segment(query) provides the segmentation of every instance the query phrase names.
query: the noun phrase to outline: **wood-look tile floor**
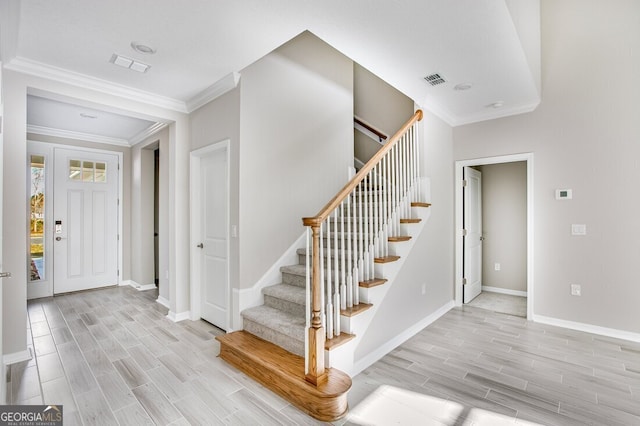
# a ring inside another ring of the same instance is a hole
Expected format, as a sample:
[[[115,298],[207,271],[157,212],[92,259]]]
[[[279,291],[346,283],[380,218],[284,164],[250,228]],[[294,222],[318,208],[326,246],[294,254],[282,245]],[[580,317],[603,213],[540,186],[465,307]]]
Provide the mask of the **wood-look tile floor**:
[[[451,311],[354,378],[349,397],[350,413],[339,425],[492,425],[513,424],[578,425],[640,425],[640,344],[533,323],[520,318],[465,306]],[[173,323],[165,317],[167,310],[155,302],[156,291],[139,292],[129,287],[117,287],[28,302],[30,351],[35,355],[32,361],[12,365],[8,372],[7,397],[12,404],[63,404],[66,425],[141,425],[145,424],[200,425],[319,424],[217,357],[219,346],[213,337],[222,331],[203,321]]]

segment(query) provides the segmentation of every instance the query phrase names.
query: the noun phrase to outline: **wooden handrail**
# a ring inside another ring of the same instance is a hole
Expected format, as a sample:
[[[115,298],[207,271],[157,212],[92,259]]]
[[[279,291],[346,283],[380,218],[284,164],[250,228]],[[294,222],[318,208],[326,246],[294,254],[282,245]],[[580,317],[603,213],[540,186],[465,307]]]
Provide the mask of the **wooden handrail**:
[[[365,177],[378,163],[396,144],[400,139],[408,130],[412,126],[418,121],[422,121],[423,115],[422,110],[418,109],[414,114],[389,140],[342,189],[336,195],[316,216],[303,218],[303,226],[319,226],[362,181]]]
[[[308,331],[308,346],[307,365],[305,379],[309,382],[317,386],[325,382],[327,377],[327,373],[324,363],[324,352],[326,337],[322,319],[322,295],[320,249],[321,245],[321,228],[322,224],[358,186],[365,178],[399,142],[415,123],[423,118],[422,110],[417,110],[414,114],[364,166],[336,195],[316,216],[303,218],[303,224],[311,228],[311,237],[312,243],[311,247],[312,258],[311,271],[308,292],[310,292],[311,316]],[[340,294],[336,291],[336,309],[340,309]],[[338,284],[337,279],[338,264],[336,259],[336,287]],[[342,266],[344,267],[345,260],[343,251]],[[370,258],[373,263],[373,251]],[[331,325],[328,330],[332,330]]]
[[[389,137],[386,134],[369,124],[359,117],[358,116],[354,116],[354,122],[377,136],[378,136],[379,140],[385,140]]]

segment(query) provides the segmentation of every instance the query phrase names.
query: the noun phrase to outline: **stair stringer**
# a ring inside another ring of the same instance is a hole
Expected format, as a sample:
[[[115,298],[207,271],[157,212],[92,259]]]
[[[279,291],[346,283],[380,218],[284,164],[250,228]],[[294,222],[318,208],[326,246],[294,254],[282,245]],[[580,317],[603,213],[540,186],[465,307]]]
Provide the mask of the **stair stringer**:
[[[376,277],[384,278],[388,281],[383,285],[370,288],[359,288],[360,302],[372,304],[371,308],[361,314],[350,317],[341,315],[341,330],[346,333],[355,334],[355,338],[341,346],[325,352],[325,365],[345,372],[352,377],[367,367],[358,362],[356,366],[355,350],[377,311],[384,302],[385,297],[392,287],[408,256],[423,230],[431,215],[431,207],[411,207],[412,217],[421,219],[420,223],[409,223],[401,225],[401,234],[411,236],[410,240],[406,241],[389,243],[389,254],[400,256],[396,262],[375,264],[374,269]],[[422,199],[431,202],[430,191],[430,178],[422,178],[423,195]]]

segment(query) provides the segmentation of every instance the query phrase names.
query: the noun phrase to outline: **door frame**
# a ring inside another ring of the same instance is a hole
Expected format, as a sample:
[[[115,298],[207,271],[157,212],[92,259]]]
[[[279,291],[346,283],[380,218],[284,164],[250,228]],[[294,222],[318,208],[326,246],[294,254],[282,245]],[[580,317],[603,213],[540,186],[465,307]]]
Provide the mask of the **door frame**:
[[[201,281],[202,251],[197,246],[201,240],[201,209],[202,211],[200,178],[201,172],[201,158],[214,151],[226,149],[227,164],[230,165],[230,139],[225,139],[190,152],[190,208],[191,212],[190,223],[190,256],[191,260],[190,287],[190,303],[191,321],[201,320]],[[227,256],[227,290],[228,297],[227,304],[228,308],[226,321],[228,330],[230,329],[232,314],[232,300],[231,283],[229,277],[230,265],[230,241],[229,224],[227,222],[227,242],[226,246]],[[227,208],[227,221],[229,222],[230,215],[230,171],[228,166],[226,180]]]
[[[455,306],[462,306],[463,280],[463,189],[462,183],[463,177],[463,167],[516,162],[525,161],[527,166],[527,292],[527,319],[532,319],[534,314],[534,188],[534,153],[521,153],[517,154],[462,160],[455,161],[455,179],[454,183],[455,191],[455,234],[454,238],[455,256]]]
[[[31,152],[44,155],[51,165],[45,172],[45,178],[52,198],[55,197],[54,184],[53,180],[54,176],[54,154],[56,148],[88,152],[101,154],[116,155],[118,159],[118,206],[117,231],[119,237],[117,243],[117,286],[123,285],[122,275],[123,271],[123,219],[124,169],[123,164],[124,153],[120,151],[115,151],[55,143],[51,143],[32,140],[27,140],[27,155],[24,161],[30,161]],[[45,208],[45,221],[49,235],[53,235],[53,203],[50,201]],[[49,296],[53,296],[54,289],[53,274],[53,257],[47,263],[50,291]],[[25,195],[26,202],[29,203],[30,193],[30,167],[27,167],[27,192]],[[53,255],[53,244],[49,241],[50,244],[48,249],[51,257]],[[45,297],[37,293],[31,298]],[[27,242],[29,242],[29,233],[26,234]],[[27,300],[30,296],[27,292]],[[30,248],[29,243],[26,248]],[[32,151],[31,147],[36,148]]]

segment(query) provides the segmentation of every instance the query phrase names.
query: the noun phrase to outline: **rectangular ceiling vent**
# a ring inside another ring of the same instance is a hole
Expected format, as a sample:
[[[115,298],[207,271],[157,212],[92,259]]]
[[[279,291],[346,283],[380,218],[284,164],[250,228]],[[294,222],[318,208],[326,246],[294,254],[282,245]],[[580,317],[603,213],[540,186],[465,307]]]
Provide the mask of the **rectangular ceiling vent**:
[[[445,83],[446,81],[440,74],[436,73],[424,77],[424,79],[432,86],[437,86],[437,85]]]

